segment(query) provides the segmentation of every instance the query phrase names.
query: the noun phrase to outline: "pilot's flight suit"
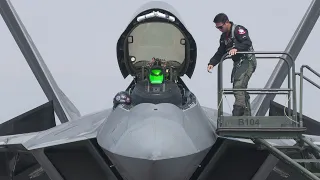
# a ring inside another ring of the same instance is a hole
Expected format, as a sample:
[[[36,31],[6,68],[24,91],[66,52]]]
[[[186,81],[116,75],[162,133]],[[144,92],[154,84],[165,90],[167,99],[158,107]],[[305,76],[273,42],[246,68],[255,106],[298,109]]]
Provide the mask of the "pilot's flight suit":
[[[214,56],[210,60],[209,65],[213,65],[213,66],[217,65],[220,61],[223,55],[233,48],[237,49],[239,51],[254,51],[250,37],[246,28],[240,25],[237,25],[230,21],[231,25],[231,32],[227,34],[228,33],[222,33],[220,40],[220,45],[217,51]],[[233,83],[233,88],[238,89],[246,89],[249,81],[257,66],[256,58],[254,54],[237,54],[231,57],[234,62],[233,68],[231,76],[231,83]],[[240,116],[244,115],[247,116],[251,116],[250,97],[248,93],[244,91],[234,91],[235,101],[232,112],[233,116]]]

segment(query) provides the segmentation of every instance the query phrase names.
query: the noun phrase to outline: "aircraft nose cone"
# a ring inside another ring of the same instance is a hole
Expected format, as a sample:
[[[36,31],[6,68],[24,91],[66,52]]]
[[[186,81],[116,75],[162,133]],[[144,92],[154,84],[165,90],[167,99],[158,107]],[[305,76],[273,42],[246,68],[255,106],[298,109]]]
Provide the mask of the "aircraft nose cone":
[[[110,150],[118,154],[127,156],[132,157],[153,160],[157,160],[167,158],[172,158],[186,155],[198,152],[190,138],[183,129],[182,125],[174,121],[159,117],[149,117],[136,124],[130,128],[124,133],[116,144]]]
[[[171,180],[188,179],[192,174],[204,157],[213,143],[212,132],[204,126],[197,126],[201,120],[197,122],[190,118],[187,118],[182,110],[171,104],[139,104],[129,111],[125,112],[122,108],[117,108],[114,113],[110,115],[107,121],[101,129],[97,138],[98,142],[123,177],[129,180]]]

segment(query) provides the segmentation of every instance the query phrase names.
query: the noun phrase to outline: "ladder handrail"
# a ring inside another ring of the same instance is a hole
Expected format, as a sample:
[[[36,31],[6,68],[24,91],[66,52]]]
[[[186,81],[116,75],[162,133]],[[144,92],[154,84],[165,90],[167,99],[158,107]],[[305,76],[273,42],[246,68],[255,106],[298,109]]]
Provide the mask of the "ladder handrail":
[[[295,75],[299,75],[300,77],[300,96],[299,109],[300,113],[299,115],[300,127],[303,127],[303,111],[302,113],[303,109],[302,107],[303,105],[303,79],[307,80],[310,83],[316,87],[320,89],[320,85],[319,85],[311,80],[305,76],[303,74],[303,69],[305,68],[307,69],[314,74],[320,78],[320,74],[309,66],[307,65],[302,65],[300,68],[300,73],[295,73]]]
[[[303,79],[310,83],[311,84],[319,89],[320,89],[320,85],[316,83],[304,75],[303,74]],[[301,76],[299,72],[297,73],[296,74],[296,75]]]
[[[296,88],[295,69],[295,65],[293,57],[288,53],[287,52],[271,51],[250,51],[248,52],[237,52],[237,54],[278,54],[287,55],[289,58],[289,60],[280,56],[272,57],[273,56],[261,57],[256,57],[256,59],[263,58],[275,58],[275,59],[279,58],[283,60],[287,63],[288,67],[288,90],[289,88],[288,95],[289,93],[288,99],[289,103],[288,104],[288,109],[292,109],[290,107],[291,103],[291,99],[290,97],[291,93],[291,89],[293,94],[292,102],[293,100],[293,120],[296,120],[297,116],[296,101]],[[222,70],[223,61],[229,58],[231,58],[231,56],[227,57],[229,53],[225,53],[218,64],[218,119],[220,119],[223,113],[223,101],[222,103],[223,87],[222,79],[223,73],[223,68]],[[291,61],[292,69],[292,74],[290,74],[290,65],[289,61]],[[264,88],[260,90],[263,91],[272,91],[272,89],[266,89]],[[291,88],[291,77],[292,79],[292,90]],[[248,92],[251,89],[247,89]]]
[[[291,158],[283,152],[276,148],[265,140],[264,139],[257,138],[252,140],[255,144],[259,144],[264,146],[265,148],[269,150],[269,152],[273,154],[276,157],[296,170],[301,172],[302,174],[310,179],[315,180],[319,180],[320,178],[318,177],[313,173],[312,173],[297,162]],[[315,146],[314,146],[312,142],[308,141],[306,138],[302,138],[302,140],[313,148],[315,148],[316,150],[320,149]]]

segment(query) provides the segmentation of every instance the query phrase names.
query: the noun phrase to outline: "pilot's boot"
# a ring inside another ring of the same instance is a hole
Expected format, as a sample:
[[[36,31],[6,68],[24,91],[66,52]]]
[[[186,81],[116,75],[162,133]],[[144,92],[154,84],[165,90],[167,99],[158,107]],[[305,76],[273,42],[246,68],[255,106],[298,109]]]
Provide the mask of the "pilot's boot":
[[[244,116],[251,116],[251,112],[250,101],[250,97],[248,93],[246,93],[245,105],[246,105],[244,113]]]
[[[251,116],[251,111],[250,104],[246,104],[246,106],[244,112],[244,116]]]
[[[244,114],[245,108],[242,106],[237,105],[233,105],[232,117],[233,116],[243,116]]]

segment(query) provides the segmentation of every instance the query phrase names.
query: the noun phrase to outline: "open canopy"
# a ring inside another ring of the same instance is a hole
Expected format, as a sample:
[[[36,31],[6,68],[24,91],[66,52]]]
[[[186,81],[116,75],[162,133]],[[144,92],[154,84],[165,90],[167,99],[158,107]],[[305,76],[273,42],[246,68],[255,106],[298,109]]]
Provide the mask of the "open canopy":
[[[164,59],[168,61],[176,62],[176,66],[180,66],[184,63],[185,59],[185,45],[180,42],[184,40],[184,36],[181,31],[171,24],[163,22],[148,22],[140,25],[133,29],[129,36],[131,39],[132,43],[128,43],[128,54],[131,60],[131,64],[135,67],[138,67],[146,63],[142,62],[151,61],[153,57]]]
[[[185,27],[178,16],[173,7],[166,3],[155,1],[154,2],[150,2],[142,6],[120,37],[117,44],[117,55],[120,71],[125,79],[129,74],[135,76],[140,67],[151,61],[154,57],[166,60],[170,65],[179,69],[179,75],[182,76],[185,74],[191,79],[196,63],[197,50],[196,43],[192,36]]]

